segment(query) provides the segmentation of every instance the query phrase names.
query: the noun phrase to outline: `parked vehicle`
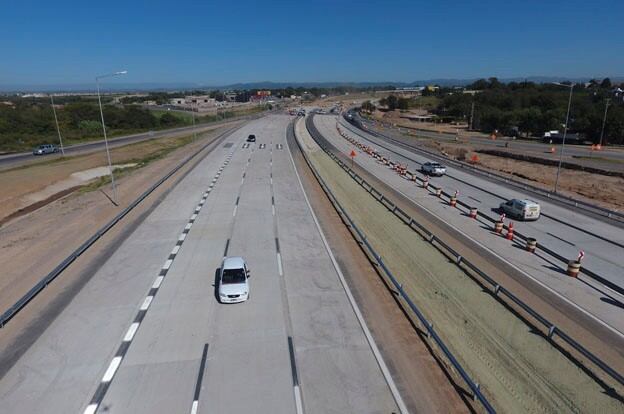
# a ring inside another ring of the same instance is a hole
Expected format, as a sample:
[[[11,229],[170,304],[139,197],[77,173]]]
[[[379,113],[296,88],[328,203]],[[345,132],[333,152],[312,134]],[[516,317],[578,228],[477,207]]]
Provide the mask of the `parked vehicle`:
[[[44,145],[40,145],[33,150],[33,155],[42,155],[54,153],[58,152],[59,150],[55,145],[49,144],[42,144]]]
[[[512,199],[508,201],[500,204],[500,210],[510,217],[522,220],[536,220],[540,217],[541,209],[540,205],[534,201],[526,199],[521,200],[517,199]]]
[[[247,142],[256,142],[256,136],[254,134],[250,134],[247,139]]]
[[[421,168],[422,172],[428,175],[437,176],[441,176],[445,174],[446,172],[446,167],[436,162],[425,162],[422,166]]]
[[[218,287],[219,301],[222,303],[236,303],[248,300],[250,287],[248,281],[250,273],[244,260],[242,257],[225,257],[220,270]]]

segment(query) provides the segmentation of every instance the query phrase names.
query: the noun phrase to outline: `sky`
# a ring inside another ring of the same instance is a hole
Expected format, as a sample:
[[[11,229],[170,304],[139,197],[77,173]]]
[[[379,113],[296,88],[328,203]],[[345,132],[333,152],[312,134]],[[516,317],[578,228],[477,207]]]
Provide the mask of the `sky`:
[[[96,75],[126,69],[129,74],[107,82],[142,83],[192,82],[200,86],[224,85],[239,82],[271,81],[282,82],[339,82],[388,81],[407,82],[437,78],[465,79],[494,76],[501,78],[533,76],[595,77],[624,76],[624,1],[531,0],[483,1],[369,1],[365,0],[267,1],[225,0],[213,1],[56,1],[0,0],[0,85],[43,85],[92,83]]]

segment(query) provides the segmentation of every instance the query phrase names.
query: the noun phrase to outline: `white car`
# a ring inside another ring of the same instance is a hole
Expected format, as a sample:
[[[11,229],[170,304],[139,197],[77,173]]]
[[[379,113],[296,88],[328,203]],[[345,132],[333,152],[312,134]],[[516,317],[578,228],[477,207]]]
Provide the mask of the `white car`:
[[[236,303],[248,300],[249,296],[249,271],[243,257],[226,257],[223,261],[220,271],[218,287],[219,301],[222,303]]]
[[[512,199],[500,204],[500,210],[511,217],[523,220],[535,220],[539,219],[541,210],[540,205],[536,202],[526,199],[522,200],[516,199]]]
[[[425,162],[422,166],[421,168],[423,173],[433,176],[441,176],[445,174],[446,172],[446,167],[436,162]]]

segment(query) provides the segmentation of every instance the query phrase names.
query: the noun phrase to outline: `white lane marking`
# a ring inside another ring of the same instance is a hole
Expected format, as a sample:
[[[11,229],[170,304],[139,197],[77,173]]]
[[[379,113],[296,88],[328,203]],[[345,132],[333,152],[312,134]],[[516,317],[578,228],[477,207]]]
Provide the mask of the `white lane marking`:
[[[95,414],[96,411],[98,407],[98,404],[90,404],[90,405],[86,407],[83,413],[84,414]]]
[[[153,296],[147,296],[142,304],[140,308],[141,311],[146,311],[149,307],[153,299]]]
[[[196,219],[198,215],[194,213],[190,218],[191,220],[195,220]]]
[[[209,191],[214,187],[214,183],[211,183],[209,186]]]
[[[281,255],[278,251],[277,256],[278,267],[279,275],[282,276],[283,276],[283,271],[282,264]]]
[[[115,374],[122,360],[122,356],[117,356],[112,359],[102,379],[102,382],[110,382]]]
[[[233,217],[236,216],[237,208],[239,206],[235,205],[234,208],[233,213]]]
[[[272,215],[275,216],[275,208],[273,204],[272,207]]]
[[[303,414],[303,409],[301,395],[300,387],[297,385],[295,385],[294,388],[295,401],[296,405],[296,410],[297,414]]]
[[[155,280],[152,286],[153,289],[158,289],[162,283],[164,276],[158,276]]]
[[[201,205],[202,207],[205,202],[205,199],[201,199],[199,203],[200,207]]]
[[[162,268],[163,269],[168,270],[170,267],[173,261],[172,259],[167,259]]]
[[[132,341],[137,330],[139,326],[139,322],[135,322],[130,325],[130,326],[123,340],[123,342],[128,342]]]
[[[186,227],[185,225],[185,230],[190,230],[190,227],[191,229],[193,223],[187,223]]]
[[[182,234],[181,234],[178,240],[180,241],[184,241],[186,237],[186,234],[184,233]]]
[[[174,247],[171,252],[172,255],[177,255],[178,251],[179,253],[180,247],[181,246],[177,245],[175,246]]]
[[[270,180],[270,184],[273,185],[273,180],[271,176]]]
[[[337,273],[349,300],[376,360],[388,385],[398,407],[400,412],[405,414],[409,413],[408,409],[403,400],[396,385],[384,360],[369,330],[357,304],[347,284],[343,274],[333,254],[310,203],[295,165],[289,146],[288,141],[286,141],[286,146],[289,152],[291,162],[308,208],[328,254]]]
[[[201,209],[201,207],[199,206],[197,207],[196,207],[195,211],[196,213],[200,211]]]
[[[198,400],[194,400],[191,409],[191,414],[196,414],[198,410]]]

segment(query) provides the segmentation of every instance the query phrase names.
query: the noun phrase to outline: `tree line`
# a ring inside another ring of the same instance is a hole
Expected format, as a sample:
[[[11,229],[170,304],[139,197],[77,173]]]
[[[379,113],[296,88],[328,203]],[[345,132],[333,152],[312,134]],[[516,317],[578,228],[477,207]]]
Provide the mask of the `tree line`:
[[[565,123],[570,88],[552,84],[538,84],[531,82],[512,82],[505,84],[494,78],[478,80],[465,88],[475,93],[470,94],[448,89],[441,89],[436,92],[442,100],[433,112],[440,116],[451,117],[468,122],[472,119],[472,128],[490,133],[495,130],[527,136],[542,136],[544,132],[551,130],[562,130]],[[583,139],[598,143],[604,126],[604,142],[615,144],[624,144],[624,103],[621,95],[616,97],[613,91],[615,87],[608,78],[601,80],[593,80],[585,84],[574,84],[570,111],[568,131],[578,133]],[[608,109],[605,121],[605,109]]]
[[[22,150],[45,143],[56,143],[58,139],[53,111],[50,103],[15,100],[12,105],[0,104],[0,152]],[[188,124],[188,120],[170,113],[157,115],[136,105],[121,106],[105,105],[103,109],[107,131],[110,135],[115,135],[155,129],[175,127]],[[103,135],[99,106],[94,102],[78,101],[65,104],[57,107],[56,111],[62,136],[69,142],[82,140]]]

